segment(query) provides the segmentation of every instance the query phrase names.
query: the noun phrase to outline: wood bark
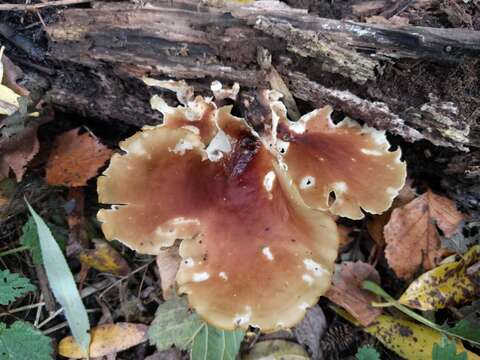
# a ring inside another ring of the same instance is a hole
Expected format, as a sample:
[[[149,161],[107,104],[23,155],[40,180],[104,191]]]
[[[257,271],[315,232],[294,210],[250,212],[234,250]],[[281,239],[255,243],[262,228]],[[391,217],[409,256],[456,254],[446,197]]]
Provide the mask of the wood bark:
[[[408,141],[427,139],[437,145],[455,147],[463,150],[480,145],[477,132],[471,132],[471,121],[462,116],[457,106],[446,99],[431,98],[419,107],[413,107],[406,103],[399,111],[397,103],[395,112],[388,101],[375,101],[365,96],[364,86],[375,82],[385,63],[394,63],[403,59],[415,59],[449,64],[480,56],[480,34],[474,31],[406,26],[399,27],[358,23],[320,18],[278,2],[263,1],[251,6],[218,7],[189,0],[171,1],[156,0],[143,6],[136,6],[125,3],[97,3],[93,9],[66,9],[60,21],[47,28],[51,42],[48,58],[60,66],[49,94],[56,105],[107,121],[120,121],[137,126],[161,122],[161,115],[149,109],[148,100],[152,92],[140,81],[143,76],[184,79],[194,85],[197,91],[206,91],[211,81],[218,80],[229,85],[237,81],[243,90],[269,88],[269,73],[277,68],[294,97],[318,106],[328,103],[347,115],[399,135]],[[323,83],[302,64],[302,59],[314,62],[324,75],[330,79],[341,79],[343,90]],[[272,54],[273,61],[268,66],[258,61],[261,53]]]

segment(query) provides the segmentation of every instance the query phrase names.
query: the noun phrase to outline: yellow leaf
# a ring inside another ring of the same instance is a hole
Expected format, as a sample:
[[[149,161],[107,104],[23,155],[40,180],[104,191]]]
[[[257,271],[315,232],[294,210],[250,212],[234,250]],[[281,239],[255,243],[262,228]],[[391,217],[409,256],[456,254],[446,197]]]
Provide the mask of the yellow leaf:
[[[118,323],[114,324],[107,324],[98,326],[92,329],[91,334],[90,357],[97,357],[104,356],[125,350],[129,348],[144,342],[147,340],[147,333],[148,327],[142,324],[126,323]],[[77,359],[87,357],[86,353],[74,340],[71,335],[62,339],[59,344],[58,349],[59,354],[65,357]]]
[[[18,99],[21,97],[12,90],[4,85],[0,85],[0,115],[10,115],[16,111],[19,107]]]
[[[440,332],[416,323],[407,320],[397,319],[387,315],[380,315],[372,325],[364,328],[365,331],[374,336],[388,348],[404,358],[411,360],[431,360],[433,345],[441,342],[442,336]],[[473,353],[466,350],[460,341],[456,341],[457,349],[458,352],[466,352],[469,360],[479,360],[480,357]]]
[[[130,273],[130,269],[125,259],[112,247],[106,242],[97,240],[93,240],[96,248],[92,250],[83,250],[79,256],[80,261],[85,264],[101,272],[108,272],[117,275],[124,276]]]
[[[477,271],[472,272],[468,269],[473,265],[480,261],[480,245],[472,247],[459,261],[444,264],[423,274],[410,284],[410,285],[400,298],[399,302],[410,307],[422,310],[432,310],[445,308],[446,306],[463,303],[474,299],[476,294],[477,289],[476,285],[480,279],[480,273]]]

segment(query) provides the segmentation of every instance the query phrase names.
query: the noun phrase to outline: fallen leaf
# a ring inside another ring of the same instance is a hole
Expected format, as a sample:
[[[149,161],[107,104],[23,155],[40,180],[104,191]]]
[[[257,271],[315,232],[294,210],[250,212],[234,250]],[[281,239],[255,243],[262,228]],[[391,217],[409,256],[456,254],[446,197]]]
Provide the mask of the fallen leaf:
[[[449,340],[447,337],[443,337],[442,341],[438,345],[438,343],[434,344],[432,351],[432,360],[467,360],[468,358],[467,353],[463,352],[457,354],[456,344],[453,340]]]
[[[365,331],[374,336],[388,348],[406,359],[413,360],[432,360],[432,350],[435,344],[441,342],[443,335],[439,332],[421,325],[407,320],[399,319],[386,315],[380,315],[373,324],[365,328]],[[456,341],[457,349],[462,352],[467,352],[469,360],[478,360],[480,357],[471,352],[466,351],[461,341]]]
[[[464,217],[456,208],[455,203],[450,199],[434,194],[429,190],[404,206],[393,210],[390,220],[384,229],[384,234],[387,245],[385,251],[386,260],[399,278],[407,279],[414,275],[421,265],[426,271],[436,266],[444,251],[440,249],[440,237],[437,227],[441,229],[446,237],[450,237],[459,230],[459,226]]]
[[[23,75],[22,70],[11,61],[7,56],[4,55],[0,58],[3,66],[3,78],[1,82],[16,93],[22,96],[29,96],[30,92],[25,88],[17,83],[18,79],[20,79]]]
[[[19,100],[21,96],[16,93],[5,85],[0,84],[0,115],[7,115],[7,116],[11,115],[19,109],[20,105]]]
[[[452,333],[466,339],[468,341],[472,341],[476,343],[477,349],[480,342],[480,322],[478,318],[476,319],[468,318],[464,318],[451,327],[445,326],[443,327],[446,328]]]
[[[88,349],[90,341],[90,326],[88,316],[70,269],[64,256],[57,242],[53,236],[50,230],[42,219],[27,202],[28,208],[35,222],[43,260],[43,262],[50,287],[58,303],[63,307],[63,311],[71,331],[74,336],[84,349]]]
[[[468,251],[471,246],[475,244],[480,244],[480,232],[477,231],[480,226],[480,221],[467,221],[461,225],[462,231],[456,233],[450,237],[442,237],[441,242],[443,248],[450,250],[458,254],[463,254]]]
[[[157,256],[156,259],[161,281],[162,293],[164,299],[170,299],[174,294],[174,288],[176,281],[176,276],[182,259],[178,252],[179,248],[178,243],[176,245],[160,251]]]
[[[86,249],[81,251],[79,255],[79,260],[83,263],[99,271],[121,276],[125,276],[129,274],[131,270],[126,261],[113,247],[106,242],[98,239],[92,239],[96,249]]]
[[[18,134],[13,136],[12,140],[10,140],[11,145],[0,154],[0,168],[10,168],[14,173],[18,182],[21,181],[26,170],[26,166],[31,159],[39,152],[39,143],[37,137],[37,126],[33,126]],[[9,175],[7,172],[0,175],[4,177]]]
[[[400,191],[398,195],[394,200],[391,208],[383,214],[371,216],[371,218],[367,220],[366,226],[368,232],[377,245],[383,247],[385,244],[384,233],[384,229],[385,225],[389,222],[393,209],[405,205],[411,201],[416,197],[416,193],[414,188],[412,186],[412,181],[409,179],[407,179],[405,185]]]
[[[328,299],[344,308],[358,320],[361,324],[365,326],[369,324],[382,313],[382,309],[371,307],[371,303],[377,300],[376,296],[362,288],[363,281],[367,280],[371,280],[378,283],[381,281],[377,271],[369,264],[358,261],[356,262],[345,262],[337,267],[332,279],[332,285],[325,295]]]
[[[302,346],[296,343],[284,340],[271,340],[267,341],[262,341],[257,343],[249,353],[242,357],[242,360],[306,360],[310,359],[308,354]]]
[[[102,144],[95,138],[87,132],[79,135],[79,129],[77,128],[62,134],[55,139],[54,146],[48,160],[46,181],[51,185],[80,186],[84,186],[90,178],[94,177],[97,173],[99,168],[109,159],[112,151]]]
[[[216,328],[201,320],[198,314],[189,309],[186,299],[182,297],[175,296],[160,305],[156,312],[155,317],[149,329],[148,334],[150,342],[156,345],[157,349],[160,351],[168,349],[173,345],[180,349],[191,351],[191,359],[209,359],[228,360],[235,359],[244,336],[244,332],[240,330],[229,331]]]
[[[320,348],[320,340],[327,328],[327,321],[323,311],[318,304],[308,310],[304,318],[293,330],[293,332],[298,342],[302,345],[306,346],[310,351],[313,360],[319,360],[323,358],[321,349]]]
[[[352,232],[352,228],[341,224],[337,224],[337,229],[339,236],[339,246],[340,248],[344,247],[352,242],[354,238],[351,234]]]
[[[474,299],[478,296],[478,287],[480,283],[480,271],[474,271],[471,275],[467,270],[480,261],[480,244],[471,248],[464,256],[457,261],[441,265],[423,274],[411,283],[407,289],[400,298],[399,302],[410,307],[422,310],[432,310],[441,309],[451,305],[456,305],[470,301]]]
[[[92,328],[91,332],[90,357],[100,357],[119,352],[147,341],[147,333],[148,327],[142,324],[126,323],[117,323],[115,324],[108,324],[102,325]],[[87,357],[87,353],[77,344],[71,335],[62,339],[58,346],[58,351],[61,356],[77,359]]]

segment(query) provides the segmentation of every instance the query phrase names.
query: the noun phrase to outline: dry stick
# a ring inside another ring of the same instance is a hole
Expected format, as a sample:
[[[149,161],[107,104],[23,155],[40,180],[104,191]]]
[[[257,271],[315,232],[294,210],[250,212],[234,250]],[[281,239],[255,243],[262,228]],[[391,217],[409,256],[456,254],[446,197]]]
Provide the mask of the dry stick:
[[[108,280],[104,280],[99,283],[98,289],[92,286],[82,290],[80,295],[82,299],[89,296],[94,294],[99,291],[105,288],[110,281]],[[37,329],[39,329],[45,325],[56,317],[63,311],[63,307],[62,307],[56,311],[52,315],[37,326]]]
[[[53,1],[43,3],[35,4],[0,4],[0,11],[31,11],[47,7],[58,6],[65,6],[92,2],[94,0],[59,0]]]

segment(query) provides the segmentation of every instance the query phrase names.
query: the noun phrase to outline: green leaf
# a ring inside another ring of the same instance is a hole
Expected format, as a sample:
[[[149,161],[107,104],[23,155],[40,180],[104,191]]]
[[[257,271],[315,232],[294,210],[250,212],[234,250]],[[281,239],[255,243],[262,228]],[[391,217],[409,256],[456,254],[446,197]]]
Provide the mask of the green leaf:
[[[27,293],[36,289],[35,286],[31,284],[29,279],[19,276],[18,274],[12,273],[8,270],[0,271],[0,305],[7,305],[14,300],[19,297]]]
[[[240,346],[244,336],[244,332],[241,330],[227,331],[216,328],[207,324],[204,324],[201,330],[194,338],[191,353],[191,359],[206,360],[235,360],[237,354],[238,354]]]
[[[21,321],[17,321],[8,328],[7,328],[5,323],[0,323],[0,360],[49,360],[53,359],[52,355],[53,351],[51,344],[50,339],[34,328],[28,323]]]
[[[33,262],[35,265],[39,265],[43,263],[41,250],[39,241],[38,234],[35,222],[32,217],[29,217],[27,221],[22,228],[22,234],[20,238],[20,243],[29,249],[31,253]],[[49,223],[48,226],[52,233],[54,238],[57,242],[63,252],[66,244],[66,240],[61,227],[57,226],[53,224]]]
[[[355,356],[356,360],[380,360],[380,355],[376,349],[372,347],[368,346],[363,346],[358,349],[358,350]]]
[[[90,343],[90,326],[88,316],[71,272],[60,248],[49,229],[43,220],[33,209],[27,201],[27,205],[35,222],[38,234],[41,251],[48,280],[51,288],[56,299],[64,309],[64,313],[72,333],[77,343],[88,352],[88,348]]]
[[[432,360],[467,360],[468,356],[466,352],[464,352],[457,354],[456,344],[454,340],[450,340],[444,335],[441,342],[433,344],[432,356]]]
[[[221,330],[207,324],[196,313],[189,309],[187,301],[184,297],[179,297],[175,296],[159,306],[154,319],[149,330],[149,336],[150,342],[156,345],[158,350],[161,351],[168,349],[173,345],[182,350],[191,350],[191,359],[218,360],[233,360],[235,359],[244,336],[244,332],[240,330],[230,331]]]
[[[449,332],[461,337],[468,339],[475,342],[480,343],[480,324],[476,323],[467,319],[463,319],[457,323],[452,327],[447,329]]]
[[[32,257],[34,265],[38,265],[42,264],[42,257],[38,235],[36,226],[34,221],[32,217],[29,217],[27,221],[22,228],[22,234],[20,238],[20,243],[24,246],[28,247],[31,252]]]

